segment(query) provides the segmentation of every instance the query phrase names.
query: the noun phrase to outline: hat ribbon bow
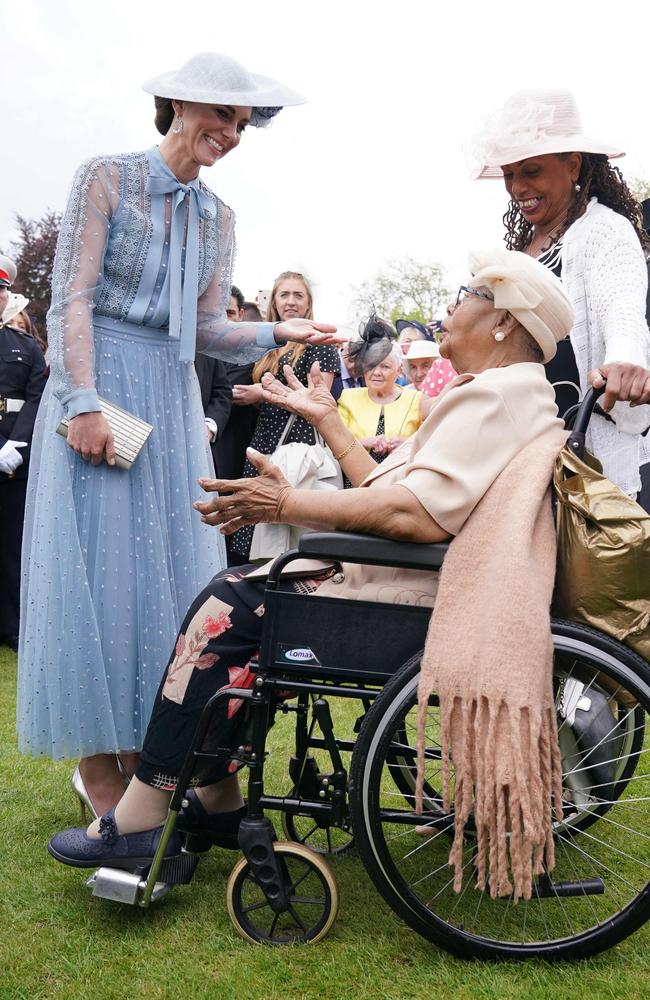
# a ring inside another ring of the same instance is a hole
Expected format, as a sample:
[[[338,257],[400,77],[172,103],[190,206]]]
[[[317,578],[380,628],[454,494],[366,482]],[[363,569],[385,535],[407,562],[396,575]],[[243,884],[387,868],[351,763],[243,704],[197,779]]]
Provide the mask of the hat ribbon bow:
[[[187,362],[194,361],[196,342],[197,308],[199,279],[199,218],[212,219],[216,216],[213,200],[196,184],[185,185],[173,176],[150,174],[145,185],[149,194],[172,194],[172,208],[169,265],[170,306],[169,329],[170,338],[180,340],[180,361]],[[185,239],[186,220],[187,224],[187,234]]]
[[[494,298],[494,303],[496,308],[508,310],[533,310],[541,303],[542,297],[537,290],[527,282],[520,279],[513,280],[509,277],[496,277],[490,283]]]

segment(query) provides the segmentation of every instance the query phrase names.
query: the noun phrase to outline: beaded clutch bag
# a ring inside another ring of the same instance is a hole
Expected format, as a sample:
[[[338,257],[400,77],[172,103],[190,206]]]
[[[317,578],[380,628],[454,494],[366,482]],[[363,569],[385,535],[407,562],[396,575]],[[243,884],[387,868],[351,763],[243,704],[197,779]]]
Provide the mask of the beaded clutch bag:
[[[153,426],[118,406],[104,399],[99,398],[101,409],[108,422],[113,434],[117,467],[127,470],[131,468],[152,431]],[[69,422],[68,418],[64,417],[58,427],[56,432],[67,438]]]

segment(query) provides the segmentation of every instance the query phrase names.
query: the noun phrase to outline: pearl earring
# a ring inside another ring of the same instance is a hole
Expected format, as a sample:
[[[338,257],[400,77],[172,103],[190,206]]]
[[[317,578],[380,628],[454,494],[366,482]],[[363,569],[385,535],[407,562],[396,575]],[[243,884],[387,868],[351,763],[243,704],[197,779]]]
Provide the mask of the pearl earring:
[[[576,181],[574,185],[574,190],[575,188],[576,193],[579,193],[581,189],[581,185]]]
[[[501,330],[497,330],[494,334],[494,338],[496,342],[501,342],[505,339],[505,335]]]
[[[171,130],[173,134],[181,134],[183,131],[184,123],[182,117],[178,116],[175,120]]]

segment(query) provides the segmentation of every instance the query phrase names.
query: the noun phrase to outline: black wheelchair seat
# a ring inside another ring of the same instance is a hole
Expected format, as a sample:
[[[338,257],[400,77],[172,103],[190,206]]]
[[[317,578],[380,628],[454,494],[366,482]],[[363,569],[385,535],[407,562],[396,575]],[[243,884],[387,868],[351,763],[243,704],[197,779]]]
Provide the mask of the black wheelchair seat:
[[[303,536],[297,549],[284,554],[276,560],[269,574],[265,599],[265,623],[260,660],[265,673],[320,681],[329,680],[359,684],[382,685],[423,648],[431,613],[431,607],[412,604],[393,604],[288,593],[277,589],[282,570],[293,560],[306,557],[328,560],[338,563],[358,563],[433,572],[441,567],[448,545],[403,543],[365,534],[313,532]]]

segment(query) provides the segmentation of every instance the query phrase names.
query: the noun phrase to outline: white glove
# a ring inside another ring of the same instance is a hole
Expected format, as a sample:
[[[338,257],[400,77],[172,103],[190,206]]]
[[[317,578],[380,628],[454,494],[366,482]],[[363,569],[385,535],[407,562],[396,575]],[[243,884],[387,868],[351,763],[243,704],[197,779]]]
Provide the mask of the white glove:
[[[23,463],[23,457],[17,449],[27,447],[28,442],[23,442],[8,440],[0,449],[0,471],[8,475],[12,474]]]

